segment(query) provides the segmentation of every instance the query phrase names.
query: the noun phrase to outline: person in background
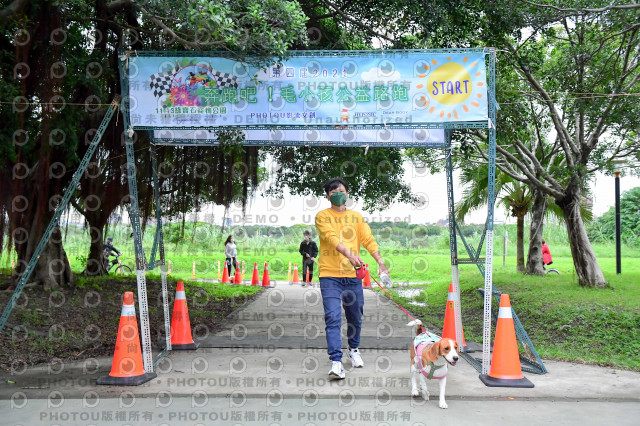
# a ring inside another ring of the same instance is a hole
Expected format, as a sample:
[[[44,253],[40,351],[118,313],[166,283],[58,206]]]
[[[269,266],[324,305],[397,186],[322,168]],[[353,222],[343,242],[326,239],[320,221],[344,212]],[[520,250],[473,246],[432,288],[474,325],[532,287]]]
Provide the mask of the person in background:
[[[307,278],[307,270],[309,270],[309,282],[311,282],[313,278],[313,265],[318,254],[318,248],[315,242],[311,239],[311,235],[309,230],[305,230],[303,233],[304,240],[301,242],[300,246],[299,251],[302,256],[302,285],[304,286],[306,282]]]
[[[543,258],[543,262],[544,266],[552,264],[552,257],[549,248],[544,239],[542,239],[542,249],[541,249]]]
[[[113,237],[107,237],[105,244],[104,245],[105,268],[108,272],[112,264],[118,263],[117,258],[122,253],[118,249],[114,247],[113,242]],[[109,257],[115,252],[117,254],[116,259],[110,261]]]
[[[234,275],[237,268],[237,248],[234,242],[234,237],[231,235],[229,235],[225,242],[225,254],[228,271],[229,276],[232,277],[231,269],[232,264],[234,268]]]
[[[333,178],[325,183],[324,190],[331,207],[321,211],[316,216],[315,221],[320,243],[319,278],[325,316],[325,326],[329,358],[332,362],[329,379],[345,379],[345,373],[342,363],[342,349],[341,326],[342,316],[341,309],[343,307],[347,321],[348,351],[352,366],[358,368],[364,365],[359,349],[364,301],[362,279],[356,277],[356,270],[365,265],[359,254],[362,244],[378,263],[378,274],[388,276],[389,272],[381,257],[378,246],[368,224],[364,220],[360,213],[346,208],[349,185],[342,178]]]

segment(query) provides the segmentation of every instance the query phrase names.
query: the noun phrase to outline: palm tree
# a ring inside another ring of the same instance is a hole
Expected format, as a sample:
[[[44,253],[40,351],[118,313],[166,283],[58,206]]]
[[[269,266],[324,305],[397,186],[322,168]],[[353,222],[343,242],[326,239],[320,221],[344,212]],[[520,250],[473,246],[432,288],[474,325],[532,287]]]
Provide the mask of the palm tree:
[[[532,194],[528,186],[514,180],[506,174],[497,171],[495,182],[495,192],[498,203],[510,211],[512,217],[516,217],[517,223],[517,272],[525,272],[524,251],[524,217],[529,212],[533,199]],[[462,193],[462,199],[456,206],[456,220],[461,222],[466,214],[486,204],[488,196],[488,167],[481,165],[473,169],[462,169],[460,180],[465,187]]]
[[[562,221],[564,220],[563,212],[555,203],[551,197],[536,198],[536,194],[526,185],[497,170],[496,169],[495,188],[495,195],[499,205],[503,206],[510,211],[512,217],[516,217],[517,229],[516,233],[517,261],[517,271],[533,274],[540,274],[542,269],[524,260],[524,220],[526,215],[536,208],[536,203],[540,203],[547,219],[552,216]],[[461,222],[467,213],[481,207],[487,203],[488,193],[488,168],[486,164],[471,168],[462,169],[460,180],[465,187],[462,193],[462,199],[456,206],[456,220]],[[580,209],[583,220],[590,221],[593,216],[591,206],[587,199],[583,198]],[[529,255],[535,250],[540,250],[538,238],[530,237],[529,246]],[[530,235],[536,233],[542,235],[542,219],[535,229],[531,229]],[[590,193],[586,185],[585,194],[588,198]]]

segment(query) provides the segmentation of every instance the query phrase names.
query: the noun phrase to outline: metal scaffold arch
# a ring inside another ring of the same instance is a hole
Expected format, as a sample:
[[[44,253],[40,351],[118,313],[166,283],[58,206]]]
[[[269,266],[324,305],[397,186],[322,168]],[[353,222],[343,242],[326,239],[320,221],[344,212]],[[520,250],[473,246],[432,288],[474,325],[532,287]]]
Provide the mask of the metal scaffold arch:
[[[493,259],[496,149],[495,50],[491,48],[469,49],[378,50],[366,51],[291,51],[288,59],[267,68],[258,68],[247,62],[235,61],[228,52],[126,51],[119,54],[122,103],[114,101],[86,153],[0,319],[2,329],[35,266],[37,259],[66,206],[116,109],[120,105],[125,127],[125,143],[130,201],[129,215],[132,223],[144,368],[150,374],[171,348],[169,310],[156,146],[213,146],[219,143],[216,132],[220,130],[241,130],[245,146],[305,146],[418,147],[445,150],[452,280],[457,340],[462,343],[459,264],[475,264],[484,276],[483,344],[481,361],[463,351],[463,356],[481,373],[488,374],[490,363],[492,297],[501,294],[492,285]],[[453,165],[451,155],[451,131],[471,128],[488,130],[488,210],[484,231],[476,250],[467,242],[454,216]],[[157,227],[148,263],[142,242],[133,140],[135,131],[148,131],[151,141],[151,155]],[[146,271],[160,267],[164,310],[166,348],[154,360],[152,355],[147,302]],[[517,338],[530,356],[521,358],[523,370],[543,374],[546,369],[514,311]],[[468,254],[468,258],[458,258],[458,235]],[[485,257],[480,257],[484,243]]]

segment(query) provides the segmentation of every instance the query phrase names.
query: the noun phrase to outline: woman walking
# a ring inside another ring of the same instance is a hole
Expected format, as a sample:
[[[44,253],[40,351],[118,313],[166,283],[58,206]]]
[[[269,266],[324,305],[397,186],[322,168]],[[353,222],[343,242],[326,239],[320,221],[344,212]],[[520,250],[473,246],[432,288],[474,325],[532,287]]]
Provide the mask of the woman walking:
[[[228,270],[228,273],[230,277],[232,276],[231,271],[232,263],[234,268],[234,275],[237,268],[237,248],[232,235],[229,235],[225,242],[225,252],[226,262]]]

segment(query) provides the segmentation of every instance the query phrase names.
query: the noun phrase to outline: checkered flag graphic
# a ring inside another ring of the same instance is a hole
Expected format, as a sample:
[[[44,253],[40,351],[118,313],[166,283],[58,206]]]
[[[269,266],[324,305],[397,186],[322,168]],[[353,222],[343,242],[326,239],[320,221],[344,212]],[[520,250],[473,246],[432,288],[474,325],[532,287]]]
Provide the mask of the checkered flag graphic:
[[[151,75],[149,79],[150,87],[153,91],[154,97],[160,97],[167,93],[171,92],[171,83],[174,76],[178,70],[177,66],[171,70],[167,72],[159,73]]]
[[[213,76],[218,88],[222,89],[228,87],[238,88],[238,82],[237,77],[229,73],[225,73],[216,71],[212,71]]]

